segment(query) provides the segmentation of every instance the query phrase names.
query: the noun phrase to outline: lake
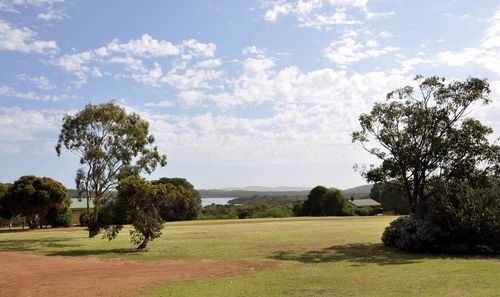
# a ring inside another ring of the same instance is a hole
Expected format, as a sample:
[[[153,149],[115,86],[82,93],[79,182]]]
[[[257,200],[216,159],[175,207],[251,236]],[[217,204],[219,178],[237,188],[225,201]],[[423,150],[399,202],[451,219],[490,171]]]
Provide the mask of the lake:
[[[231,200],[236,198],[234,197],[232,198],[202,198],[202,207],[207,206],[213,204],[222,205],[226,205]]]

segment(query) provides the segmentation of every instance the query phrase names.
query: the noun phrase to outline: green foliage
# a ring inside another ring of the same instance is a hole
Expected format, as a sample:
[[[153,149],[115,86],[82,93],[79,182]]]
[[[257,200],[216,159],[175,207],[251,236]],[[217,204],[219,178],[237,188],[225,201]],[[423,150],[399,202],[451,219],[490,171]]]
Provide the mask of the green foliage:
[[[45,222],[53,227],[57,228],[58,227],[71,227],[73,224],[73,215],[72,213],[69,209],[65,212],[49,211],[48,216],[47,214]]]
[[[489,127],[484,126],[478,121],[466,118],[473,104],[477,102],[488,103],[489,86],[486,80],[475,78],[469,78],[465,81],[454,81],[446,83],[444,78],[432,77],[424,79],[419,75],[416,79],[419,84],[417,91],[410,85],[388,93],[386,103],[376,103],[370,113],[361,115],[359,119],[361,130],[352,133],[352,140],[360,143],[373,155],[381,160],[381,166],[364,169],[363,176],[370,182],[397,181],[409,204],[411,211],[415,212],[425,201],[426,184],[429,178],[437,174],[445,175],[449,178],[478,175],[476,170],[479,164],[483,167],[479,175],[498,169],[498,147],[490,144],[487,137],[492,131]],[[368,143],[373,140],[380,146],[368,147]],[[421,94],[420,98],[414,94]]]
[[[401,187],[399,185],[388,182],[381,182],[383,183],[378,183],[373,186],[370,192],[370,198],[382,204],[384,211],[392,212],[396,214],[410,214],[410,207],[406,197],[401,191]]]
[[[478,188],[474,188],[465,182],[450,184],[440,180],[432,182],[432,191],[429,195],[429,204],[426,212],[425,219],[444,230],[450,235],[448,241],[457,245],[474,246],[483,245],[500,252],[500,182],[496,180],[492,181],[490,185]]]
[[[56,226],[59,225],[58,216],[68,213],[70,201],[67,189],[60,183],[49,178],[45,177],[40,178],[33,176],[22,176],[8,189],[1,201],[2,207],[2,216],[8,219],[20,215],[26,217],[29,227],[34,228],[41,227],[43,224]]]
[[[382,236],[382,240],[385,245],[394,247],[411,252],[423,252],[438,251],[439,246],[441,245],[442,239],[447,238],[448,234],[446,234],[437,227],[427,221],[410,217],[401,217],[391,223],[385,230]]]
[[[367,216],[374,215],[374,211],[369,207],[353,207],[353,211],[355,215],[360,216]]]
[[[353,207],[344,197],[340,191],[336,189],[328,189],[323,186],[317,186],[312,189],[307,198],[304,202],[300,210],[296,205],[294,212],[302,215],[311,216],[347,216],[355,214],[354,213]]]
[[[161,184],[165,185],[167,190],[161,200],[159,205],[161,217],[166,221],[175,221],[192,220],[197,218],[201,208],[201,198],[199,192],[194,187],[194,186],[185,179],[181,178],[163,178],[152,182],[154,185]]]
[[[245,205],[211,205],[203,207],[198,218],[203,220],[210,219],[238,219],[261,218],[275,218],[288,217],[292,216],[292,211],[290,206],[281,204],[249,204]]]
[[[160,184],[154,185],[144,179],[137,176],[130,176],[120,181],[118,188],[117,204],[123,208],[126,212],[125,214],[127,221],[130,221],[133,227],[130,231],[131,239],[133,243],[138,245],[138,249],[144,249],[149,242],[160,236],[164,225],[163,219],[161,218],[159,206],[161,200],[166,194],[167,190],[164,184]],[[106,228],[111,239],[114,238],[121,228],[114,226]]]
[[[216,204],[212,205],[206,206],[202,208],[200,213],[198,219],[204,220],[221,219],[238,219],[238,213],[236,209],[237,207],[233,205],[214,205]]]
[[[371,112],[360,116],[361,131],[353,132],[353,141],[358,141],[364,145],[371,139],[376,141],[382,147],[374,147],[367,150],[382,161],[381,165],[365,171],[364,175],[368,181],[383,182],[388,181],[397,183],[392,192],[403,192],[412,216],[396,221],[387,228],[383,238],[384,244],[415,252],[458,252],[463,253],[500,251],[500,193],[497,179],[500,173],[500,146],[490,143],[488,136],[493,132],[491,128],[483,125],[480,121],[467,117],[472,106],[478,102],[488,103],[489,86],[486,80],[470,78],[463,82],[457,80],[446,84],[444,78],[432,77],[425,79],[418,77],[420,92],[414,92],[413,87],[404,87],[387,94],[388,102],[375,104]],[[422,97],[416,98],[413,93],[420,93]]]
[[[84,212],[80,214],[79,219],[80,226],[84,227],[88,226],[91,218],[91,214],[89,214],[85,212]]]
[[[239,197],[231,200],[227,203],[234,204],[289,204],[289,203],[293,204],[296,202],[303,202],[306,195],[297,195],[299,194],[291,195],[284,195],[272,194],[274,195],[266,194],[257,194],[247,197]]]
[[[151,174],[158,165],[165,166],[167,157],[159,154],[157,147],[153,145],[155,140],[153,136],[149,134],[149,124],[134,113],[128,113],[122,108],[110,102],[97,105],[88,104],[85,108],[74,115],[64,115],[63,123],[56,149],[59,156],[63,147],[79,156],[82,167],[78,170],[75,179],[78,191],[85,194],[87,200],[93,199],[95,211],[93,215],[94,225],[97,225],[99,208],[107,203],[106,198],[112,197],[108,194],[117,186],[119,179],[144,172]],[[88,236],[94,236],[96,230],[91,230]]]

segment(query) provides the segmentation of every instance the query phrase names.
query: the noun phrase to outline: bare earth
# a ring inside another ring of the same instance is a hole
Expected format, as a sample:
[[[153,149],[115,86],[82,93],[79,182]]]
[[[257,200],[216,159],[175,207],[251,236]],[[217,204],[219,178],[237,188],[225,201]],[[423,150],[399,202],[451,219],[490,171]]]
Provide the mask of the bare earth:
[[[207,277],[217,277],[237,275],[271,267],[273,263],[258,263],[239,261],[203,261],[191,262],[177,261],[139,262],[115,259],[111,260],[104,260],[93,258],[85,258],[35,255],[21,252],[0,252],[0,296],[117,296],[126,294],[161,283]]]

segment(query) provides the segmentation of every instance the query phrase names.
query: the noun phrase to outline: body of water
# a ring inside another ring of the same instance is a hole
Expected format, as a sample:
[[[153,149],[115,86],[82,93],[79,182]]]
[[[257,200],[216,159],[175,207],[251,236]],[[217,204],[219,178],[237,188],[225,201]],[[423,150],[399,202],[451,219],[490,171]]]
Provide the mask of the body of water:
[[[223,205],[227,205],[230,200],[235,199],[234,197],[232,198],[202,198],[202,207],[207,206],[212,204]]]

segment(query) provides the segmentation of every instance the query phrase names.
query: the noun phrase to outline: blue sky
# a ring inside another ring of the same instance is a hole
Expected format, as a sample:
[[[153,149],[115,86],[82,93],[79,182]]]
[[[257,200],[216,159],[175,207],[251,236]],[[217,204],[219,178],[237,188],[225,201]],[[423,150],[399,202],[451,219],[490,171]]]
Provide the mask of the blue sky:
[[[11,182],[25,174],[53,177],[71,188],[79,161],[67,150],[58,158],[54,150],[63,115],[73,113],[90,103],[113,101],[148,120],[161,152],[167,155],[169,164],[155,172],[151,178],[163,176],[188,178],[197,188],[210,188],[253,185],[274,186],[314,186],[319,184],[344,188],[363,184],[363,180],[352,168],[355,163],[366,164],[375,162],[359,145],[350,142],[350,133],[358,128],[357,118],[394,88],[408,84],[416,74],[444,76],[451,79],[463,79],[469,76],[488,78],[491,84],[493,104],[476,108],[474,115],[496,130],[492,138],[498,138],[500,129],[500,1],[306,0],[204,1],[96,1],[42,0],[0,0],[0,182]]]

